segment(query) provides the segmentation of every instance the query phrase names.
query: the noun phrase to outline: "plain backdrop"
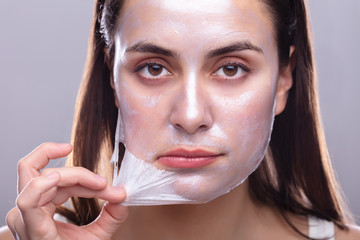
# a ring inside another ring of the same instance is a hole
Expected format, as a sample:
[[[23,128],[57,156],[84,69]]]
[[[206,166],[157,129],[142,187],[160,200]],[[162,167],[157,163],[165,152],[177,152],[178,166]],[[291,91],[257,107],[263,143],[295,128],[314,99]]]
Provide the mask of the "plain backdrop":
[[[6,213],[13,207],[16,197],[16,162],[44,141],[69,142],[70,138],[75,102],[83,71],[92,16],[93,1],[82,1],[64,0],[60,1],[38,0],[30,1],[26,0],[8,1],[0,0],[0,7],[0,157],[0,184],[1,188],[0,209],[0,225],[5,224]],[[360,159],[359,155],[360,115],[360,80],[359,76],[360,62],[360,0],[339,0],[310,0],[310,9],[319,82],[321,110],[331,156],[339,180],[354,214],[360,216]],[[63,160],[53,160],[51,164],[58,166],[63,165]],[[360,217],[356,220],[360,224]]]

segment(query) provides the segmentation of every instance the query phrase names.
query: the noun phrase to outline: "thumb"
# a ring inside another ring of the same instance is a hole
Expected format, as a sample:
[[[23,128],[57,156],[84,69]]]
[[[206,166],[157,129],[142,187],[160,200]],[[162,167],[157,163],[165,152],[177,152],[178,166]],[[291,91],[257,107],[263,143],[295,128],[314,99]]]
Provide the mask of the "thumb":
[[[121,205],[118,203],[106,203],[103,208],[99,216],[95,221],[88,225],[83,227],[88,231],[102,239],[111,239],[113,235],[127,218],[129,213],[128,207]]]

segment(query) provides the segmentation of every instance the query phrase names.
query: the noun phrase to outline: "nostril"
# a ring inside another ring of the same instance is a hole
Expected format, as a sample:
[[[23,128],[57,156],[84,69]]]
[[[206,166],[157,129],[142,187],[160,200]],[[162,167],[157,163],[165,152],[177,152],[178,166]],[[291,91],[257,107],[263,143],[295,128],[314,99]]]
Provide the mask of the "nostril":
[[[176,103],[171,111],[169,118],[169,122],[172,126],[176,130],[185,132],[189,134],[194,134],[200,131],[205,131],[212,127],[213,122],[213,118],[210,112],[210,108],[208,104],[201,102],[197,102],[196,105],[191,105],[186,101],[181,101],[178,103]]]
[[[179,124],[175,124],[175,128],[179,130],[184,128]]]
[[[180,124],[176,124],[174,125],[175,129],[182,131],[185,131],[191,134],[197,133],[197,132],[206,130],[210,127],[207,126],[209,125],[203,124],[197,127],[192,128],[188,126],[183,126]]]
[[[199,130],[204,130],[208,129],[208,126],[204,124],[199,126]]]

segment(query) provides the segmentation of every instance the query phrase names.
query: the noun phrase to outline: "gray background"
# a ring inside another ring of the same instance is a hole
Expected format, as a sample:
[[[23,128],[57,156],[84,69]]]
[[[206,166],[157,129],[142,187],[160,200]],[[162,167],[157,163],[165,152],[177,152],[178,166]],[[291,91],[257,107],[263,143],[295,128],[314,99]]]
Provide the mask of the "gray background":
[[[0,209],[0,225],[5,224],[5,216],[9,209],[13,207],[16,196],[16,162],[38,145],[44,141],[69,142],[73,117],[75,101],[83,70],[87,48],[87,42],[92,16],[93,1],[81,1],[65,0],[59,1],[37,0],[29,1],[25,0],[9,1],[1,0],[0,5],[0,153],[0,184],[1,188]],[[360,51],[360,1],[356,0],[339,1],[335,0],[310,0],[310,8],[315,45],[315,51],[319,80],[321,110],[331,155],[338,178],[348,199],[351,209],[356,215],[360,215],[360,194],[359,190],[360,176],[359,140],[360,130],[360,79],[358,75]],[[61,160],[54,160],[52,164],[62,164]]]

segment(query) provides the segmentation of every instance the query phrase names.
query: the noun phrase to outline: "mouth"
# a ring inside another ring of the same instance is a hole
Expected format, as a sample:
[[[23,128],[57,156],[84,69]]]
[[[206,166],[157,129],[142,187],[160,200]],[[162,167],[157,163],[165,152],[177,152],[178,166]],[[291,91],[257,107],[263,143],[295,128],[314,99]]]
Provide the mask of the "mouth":
[[[161,156],[157,158],[157,162],[167,167],[172,168],[181,169],[198,168],[206,166],[210,164],[215,161],[219,157],[224,154],[221,154],[201,149],[197,149],[189,150],[183,148],[179,148],[168,152]]]

